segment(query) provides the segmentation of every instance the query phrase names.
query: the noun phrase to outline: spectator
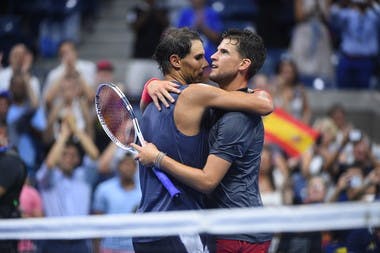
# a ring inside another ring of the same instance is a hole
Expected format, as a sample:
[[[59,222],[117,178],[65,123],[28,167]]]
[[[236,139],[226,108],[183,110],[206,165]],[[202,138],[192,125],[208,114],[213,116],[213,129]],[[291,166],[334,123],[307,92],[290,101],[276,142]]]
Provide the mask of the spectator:
[[[125,85],[120,83],[116,80],[115,81],[114,70],[114,66],[111,61],[105,60],[100,60],[96,63],[97,69],[95,81],[97,85],[104,83],[113,83],[118,85],[121,90],[125,89]],[[95,141],[96,145],[101,152],[105,149],[108,144],[110,140],[109,138],[103,129],[99,121],[97,120],[96,119],[94,127]]]
[[[353,130],[358,131],[353,124],[353,123],[348,120],[347,116],[347,112],[344,107],[340,104],[334,104],[329,108],[328,113],[328,117],[332,119],[335,125],[337,126],[338,130],[336,138],[336,145],[343,147],[340,151],[339,160],[348,163],[353,163],[353,147],[352,143],[349,139],[350,132]]]
[[[330,83],[333,81],[333,74],[334,70],[331,59],[332,55],[332,44],[329,31],[326,22],[328,17],[329,7],[327,3],[328,0],[295,0],[295,14],[296,24],[293,31],[290,47],[290,52],[296,64],[299,71],[300,77],[305,83],[306,85],[311,86],[313,81],[317,76]]]
[[[131,154],[128,153],[119,159],[117,166],[117,176],[116,176],[101,183],[96,188],[94,196],[93,209],[96,214],[112,214],[131,213],[136,211],[141,199],[141,192],[139,186],[136,182],[136,177],[135,175],[137,168],[136,162]],[[132,238],[125,237],[121,238],[106,238],[102,240],[100,247],[102,253],[110,252],[117,253],[129,253],[133,252],[133,247],[131,239]]]
[[[128,22],[132,29],[135,35],[135,38],[132,58],[128,66],[126,77],[126,92],[130,98],[137,100],[139,99],[144,85],[146,81],[153,77],[162,77],[162,75],[158,68],[157,63],[152,58],[155,48],[159,41],[162,34],[169,24],[169,20],[167,10],[161,6],[154,0],[146,0],[142,1],[139,1],[136,6],[129,11],[127,16]]]
[[[192,29],[197,31],[200,35],[202,40],[205,51],[205,56],[207,61],[211,64],[211,55],[216,52],[216,48],[220,40],[221,33],[223,29],[222,21],[218,13],[208,6],[206,0],[190,0],[191,6],[185,8],[181,11],[177,25],[178,28],[184,27],[188,27]]]
[[[40,195],[38,191],[30,184],[30,180],[27,178],[21,192],[20,199],[20,206],[21,216],[24,218],[43,217],[43,211],[42,200]],[[27,240],[21,240],[18,245],[18,253],[37,253],[37,244],[35,241]]]
[[[337,82],[338,87],[345,89],[367,89],[371,87],[371,78],[374,74],[375,66],[375,60],[379,55],[379,39],[380,15],[372,8],[370,0],[350,0],[348,6],[342,7],[339,2],[331,7],[331,18],[330,22],[334,29],[339,35],[340,39],[339,48],[339,60],[336,72]]]
[[[278,62],[276,70],[276,74],[273,79],[272,84],[273,94],[275,106],[281,108],[293,116],[301,121],[306,124],[310,124],[311,115],[311,111],[307,94],[306,90],[303,84],[299,80],[298,70],[293,60],[285,58]]]
[[[6,124],[4,121],[0,123],[0,164],[1,168],[0,185],[0,219],[19,218],[21,217],[19,210],[19,197],[27,175],[26,169],[22,161],[14,150],[10,149],[8,145],[7,130]],[[17,240],[0,240],[0,251],[6,253],[17,253]]]
[[[10,96],[8,91],[4,91],[0,92],[0,122],[6,122],[6,120],[9,108],[11,102],[10,100]]]
[[[67,74],[54,85],[47,96],[47,101],[55,102],[51,106],[47,113],[48,120],[47,127],[47,131],[45,131],[45,143],[49,144],[57,138],[59,127],[60,124],[65,117],[70,114],[74,116],[76,127],[82,131],[86,131],[88,135],[92,137],[94,135],[93,122],[94,118],[90,111],[90,101],[92,104],[92,93],[88,86],[83,81],[78,74],[75,72],[71,74]]]
[[[46,127],[46,119],[42,107],[40,107],[38,99],[34,93],[31,85],[30,76],[19,72],[14,72],[13,77],[12,75],[9,91],[11,98],[11,103],[7,115],[7,123],[10,127],[9,132],[9,139],[12,145],[14,145],[18,150],[30,173],[38,167],[38,159],[42,154],[41,148],[42,146],[41,136]]]
[[[20,72],[24,74],[30,81],[30,85],[35,97],[38,99],[40,98],[41,90],[40,83],[37,77],[33,76],[31,72],[32,65],[33,61],[33,56],[30,50],[23,44],[17,44],[12,47],[9,58],[10,65],[4,69],[0,70],[0,91],[5,91],[9,90],[11,77],[13,76],[14,72]]]
[[[58,51],[61,63],[60,65],[49,71],[46,80],[43,91],[44,100],[47,100],[46,95],[55,83],[66,74],[73,73],[78,73],[81,79],[83,79],[85,83],[91,87],[95,86],[95,72],[96,68],[94,63],[90,61],[79,59],[77,53],[76,47],[74,41],[67,40],[62,42],[61,43]]]
[[[315,253],[322,252],[322,233],[317,231],[316,232],[294,233],[286,233],[281,236],[280,242],[277,253],[287,252],[308,253]],[[314,176],[309,179],[307,183],[306,194],[303,204],[312,204],[323,203],[325,200],[327,191],[324,179],[319,176]]]
[[[73,115],[68,115],[63,119],[58,137],[49,151],[45,160],[37,173],[37,180],[43,201],[44,211],[47,217],[60,216],[74,216],[87,215],[90,213],[91,193],[91,186],[87,180],[87,175],[93,167],[89,159],[97,159],[98,155],[98,151],[95,145],[85,131],[78,129],[75,124]],[[81,253],[91,252],[90,243],[86,240],[48,240],[41,243],[41,252],[72,253],[82,252]],[[70,141],[70,137],[74,137],[79,143],[85,152],[85,156],[81,159],[80,151],[76,143]]]
[[[114,74],[114,66],[111,61],[105,60],[101,60],[96,63],[96,76],[95,81],[96,85],[98,85],[104,83],[115,83]]]
[[[284,180],[288,178],[288,174],[287,167],[282,165],[286,164],[285,158],[275,151],[272,151],[271,147],[265,144],[262,153],[259,173],[259,186],[260,192],[264,206],[273,205],[283,205],[283,200],[282,191],[284,184]]]

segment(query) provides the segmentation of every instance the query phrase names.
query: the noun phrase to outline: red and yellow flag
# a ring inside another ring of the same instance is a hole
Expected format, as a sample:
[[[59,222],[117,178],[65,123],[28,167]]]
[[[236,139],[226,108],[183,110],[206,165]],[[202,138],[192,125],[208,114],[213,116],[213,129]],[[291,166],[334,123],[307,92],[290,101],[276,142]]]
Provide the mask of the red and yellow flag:
[[[265,141],[268,143],[274,143],[280,146],[288,155],[293,157],[299,155],[307,150],[315,141],[318,136],[318,132],[309,126],[305,124],[280,108],[276,108],[271,114],[263,118],[263,121],[265,129]]]

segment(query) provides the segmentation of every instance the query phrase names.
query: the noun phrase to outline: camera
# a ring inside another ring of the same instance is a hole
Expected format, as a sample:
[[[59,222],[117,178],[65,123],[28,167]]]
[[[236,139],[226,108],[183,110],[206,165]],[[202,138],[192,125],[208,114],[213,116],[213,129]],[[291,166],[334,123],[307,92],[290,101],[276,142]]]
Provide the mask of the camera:
[[[349,139],[351,142],[355,142],[359,141],[362,137],[362,135],[361,131],[357,129],[354,129],[350,131],[349,134]]]

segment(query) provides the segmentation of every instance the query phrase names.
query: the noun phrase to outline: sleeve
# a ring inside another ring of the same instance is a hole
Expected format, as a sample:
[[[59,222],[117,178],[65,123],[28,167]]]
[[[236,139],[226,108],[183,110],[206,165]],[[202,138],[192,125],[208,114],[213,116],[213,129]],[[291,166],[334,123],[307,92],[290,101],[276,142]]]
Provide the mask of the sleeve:
[[[252,140],[252,136],[254,133],[253,129],[254,127],[253,122],[243,113],[232,112],[230,113],[226,113],[223,117],[219,119],[215,126],[212,129],[215,140],[210,148],[210,154],[213,154],[231,163],[233,163],[237,159],[243,157],[247,149],[250,144],[250,140]]]
[[[53,169],[48,169],[45,162],[44,162],[38,171],[37,170],[36,179],[39,186],[39,187],[44,188],[48,188],[52,186],[53,182]]]
[[[96,187],[94,194],[94,197],[92,209],[94,212],[105,213],[107,212],[107,202],[106,195],[104,189],[104,184],[102,183]]]

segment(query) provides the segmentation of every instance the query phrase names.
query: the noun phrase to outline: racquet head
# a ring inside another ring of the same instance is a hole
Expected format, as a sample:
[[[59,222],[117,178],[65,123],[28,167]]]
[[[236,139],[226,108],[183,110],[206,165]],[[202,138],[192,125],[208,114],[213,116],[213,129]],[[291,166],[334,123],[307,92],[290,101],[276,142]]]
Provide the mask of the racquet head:
[[[136,117],[132,109],[132,107],[121,90],[113,84],[101,84],[98,88],[95,99],[96,112],[100,123],[106,133],[113,142],[123,149],[130,151],[135,152],[133,148],[129,146],[129,143],[135,142],[137,136],[135,123]]]

